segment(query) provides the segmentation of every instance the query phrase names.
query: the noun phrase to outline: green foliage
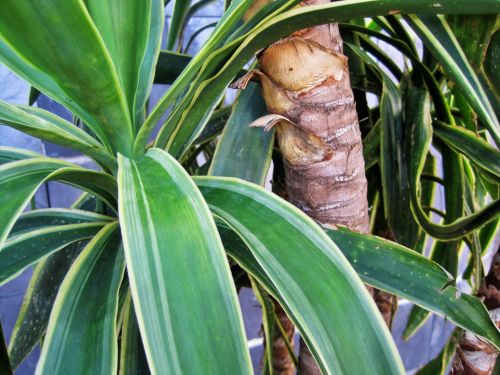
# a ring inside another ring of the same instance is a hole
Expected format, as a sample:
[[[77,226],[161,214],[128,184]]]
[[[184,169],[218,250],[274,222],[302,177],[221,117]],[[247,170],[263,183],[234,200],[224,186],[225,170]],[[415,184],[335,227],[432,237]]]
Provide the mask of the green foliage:
[[[314,7],[295,7],[299,0],[276,0],[244,24],[240,21],[253,0],[226,1],[226,10],[201,50],[192,57],[178,52],[185,51],[184,31],[192,15],[212,1],[175,1],[165,51],[160,51],[165,2],[158,0],[124,0],[118,8],[111,0],[5,0],[0,17],[0,61],[32,85],[31,105],[41,92],[67,107],[83,126],[79,127],[39,108],[0,103],[0,124],[88,155],[100,169],[89,170],[70,163],[12,147],[0,147],[0,283],[5,283],[31,264],[37,264],[7,352],[0,333],[0,363],[5,373],[18,366],[38,342],[43,346],[37,372],[47,374],[197,374],[252,374],[236,292],[249,277],[264,308],[267,340],[274,317],[270,295],[280,303],[300,331],[324,373],[402,374],[404,370],[392,340],[362,282],[416,303],[405,336],[416,332],[430,312],[440,314],[500,348],[500,334],[481,302],[474,295],[458,295],[453,282],[461,275],[476,290],[483,272],[480,258],[497,232],[499,212],[499,140],[497,74],[499,35],[494,19],[500,8],[497,0],[451,0],[410,2],[406,0],[346,0]],[[376,95],[380,104],[370,109],[363,99],[367,119],[362,120],[366,163],[371,175],[369,188],[373,227],[386,229],[397,242],[341,230],[324,230],[302,212],[258,185],[265,185],[272,156],[277,177],[281,158],[271,135],[246,126],[266,111],[256,84],[248,87],[229,108],[222,105],[229,85],[262,48],[297,29],[340,20],[353,65],[350,79],[363,98],[369,93]],[[72,208],[23,211],[45,181],[59,181],[87,192]],[[421,373],[442,372],[453,355],[457,335]],[[146,108],[152,83],[173,84],[150,113]],[[380,39],[398,49],[407,64],[402,70],[376,42]],[[456,262],[465,250],[471,253],[469,269],[459,276]],[[483,28],[469,35],[463,24],[476,24],[480,14],[490,14]],[[408,24],[424,44],[423,56],[418,55]],[[433,198],[437,185],[444,190],[445,203],[438,207]],[[365,24],[349,20],[371,17]],[[473,44],[481,44],[481,54],[474,52]],[[158,124],[169,108],[165,123]],[[432,252],[423,251],[426,241]],[[159,124],[158,136],[151,136]]]

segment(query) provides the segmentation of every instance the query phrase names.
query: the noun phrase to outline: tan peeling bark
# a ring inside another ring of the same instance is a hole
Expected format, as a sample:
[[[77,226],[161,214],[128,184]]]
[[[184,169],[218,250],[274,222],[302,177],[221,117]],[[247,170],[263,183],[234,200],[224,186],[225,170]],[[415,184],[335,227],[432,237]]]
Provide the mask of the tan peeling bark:
[[[369,223],[366,179],[361,137],[353,92],[350,85],[347,57],[343,55],[343,45],[337,24],[326,24],[298,31],[266,48],[259,56],[260,69],[252,71],[235,83],[234,87],[244,89],[250,80],[258,80],[270,115],[257,120],[251,125],[263,127],[266,131],[275,126],[278,141],[285,165],[285,196],[293,204],[317,221],[328,227],[334,228],[339,225],[364,233],[369,233]],[[305,343],[301,340],[298,371],[302,375],[309,375],[321,373]],[[276,375],[290,375],[294,373],[291,358],[283,351],[275,351],[274,361],[281,365],[274,368]],[[384,317],[389,326],[393,315],[393,298],[383,292],[376,292],[375,296],[380,305]],[[256,12],[270,0],[256,0],[247,17]],[[301,6],[329,3],[329,0],[311,0],[302,2]]]
[[[477,336],[469,332],[465,332],[460,340],[458,348],[452,364],[451,375],[491,375],[494,370],[496,361],[499,353],[494,347]],[[492,262],[492,265],[477,294],[484,302],[493,320],[500,329],[500,253],[497,252]]]

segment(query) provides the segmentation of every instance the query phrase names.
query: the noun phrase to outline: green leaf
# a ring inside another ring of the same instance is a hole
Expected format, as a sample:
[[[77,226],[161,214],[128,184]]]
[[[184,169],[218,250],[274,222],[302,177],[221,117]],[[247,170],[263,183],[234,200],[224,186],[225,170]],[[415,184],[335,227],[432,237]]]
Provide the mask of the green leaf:
[[[273,364],[274,360],[273,355],[273,349],[275,330],[277,322],[275,310],[274,302],[270,296],[254,279],[250,277],[251,284],[253,292],[262,309],[262,329],[264,333],[264,345],[263,364],[262,375],[274,375],[274,369]]]
[[[13,147],[4,146],[0,146],[0,165],[8,163],[15,161],[31,158],[36,158],[43,157],[43,155],[36,153],[32,151]]]
[[[203,26],[194,32],[193,32],[185,46],[184,51],[185,52],[189,51],[189,49],[192,44],[200,34],[204,31],[208,29],[213,28],[217,26],[217,22],[214,22]]]
[[[120,87],[117,74],[102,40],[81,0],[47,0],[42,3],[34,0],[19,1],[15,0],[7,0],[2,3],[2,17],[0,17],[0,60],[17,74],[48,95],[66,106],[88,125],[106,147],[127,155],[131,148],[133,136],[131,122],[123,93]]]
[[[462,94],[468,99],[471,106],[477,113],[479,118],[490,132],[496,143],[500,144],[500,126],[493,109],[474,71],[457,41],[444,16],[419,16],[411,15],[406,18],[414,30],[434,56],[438,60],[445,70],[449,78],[453,79],[454,84],[461,89]]]
[[[412,152],[410,153],[407,165],[409,169],[408,173],[409,177],[411,206],[412,211],[419,224],[428,234],[437,239],[441,240],[448,241],[460,238],[472,231],[491,221],[495,220],[500,214],[500,200],[496,200],[474,213],[463,217],[459,217],[462,213],[461,208],[463,205],[463,196],[449,193],[451,188],[461,192],[461,188],[458,183],[448,185],[447,210],[451,222],[444,224],[436,224],[432,222],[424,211],[419,201],[420,189],[420,177],[425,164],[426,157],[429,151],[432,135],[431,120],[429,108],[430,104],[428,98],[421,95],[419,100],[415,100],[411,108],[412,116],[409,144],[411,145]],[[454,169],[455,165],[446,165],[452,160],[444,160],[445,166],[445,173],[452,174],[452,176],[446,179],[454,178],[453,173],[458,174]],[[450,201],[452,205],[448,205]]]
[[[424,308],[447,318],[459,326],[485,338],[496,346],[500,347],[500,334],[481,301],[473,296],[458,293],[457,289],[451,285],[454,280],[442,267],[419,254],[402,246],[375,236],[359,234],[345,229],[335,231],[327,230],[328,234],[339,246],[365,283],[399,296]]]
[[[377,311],[373,301],[352,268],[335,245],[315,222],[295,207],[256,185],[229,178],[194,178],[214,214],[222,220],[240,236],[251,252],[247,253],[261,269],[256,272],[245,261],[239,264],[252,274],[280,303],[302,334],[323,372],[330,374],[403,374],[402,365],[388,330]],[[242,259],[230,252],[238,262]]]
[[[408,124],[413,118],[409,113],[421,90],[411,87],[404,88],[404,109],[400,92],[396,86],[384,76],[384,84],[380,107],[380,117],[381,121],[380,132],[380,161],[384,207],[384,211],[390,228],[398,242],[413,249],[416,245],[419,235],[419,227],[413,216],[408,215],[411,210],[407,163],[411,148],[407,146],[409,128]]]
[[[45,257],[63,248],[69,244],[83,239],[93,237],[107,222],[96,222],[92,223],[61,225],[35,230],[14,236],[7,241],[0,250],[0,263],[2,267],[0,271],[0,286],[15,277],[27,267]]]
[[[429,311],[422,308],[416,305],[414,305],[410,311],[408,318],[407,324],[404,331],[402,336],[404,340],[408,340],[423,326],[431,315]]]
[[[57,180],[91,192],[98,195],[112,207],[116,205],[115,201],[116,191],[116,182],[112,176],[78,167],[72,164],[49,158],[30,158],[9,163],[0,166],[0,200],[0,207],[2,207],[2,214],[0,218],[0,245],[1,247],[16,220],[42,183],[49,180]]]
[[[118,306],[118,293],[124,271],[123,253],[120,244],[120,234],[117,223],[111,223],[102,229],[86,247],[71,267],[58,293],[51,315],[37,369],[37,374],[116,374],[118,360],[116,321]]]
[[[119,212],[128,272],[134,305],[151,373],[182,374],[189,373],[196,374],[207,373],[250,374],[252,371],[235,290],[219,236],[208,209],[195,185],[180,165],[164,151],[152,148],[141,160],[134,161],[119,157]]]
[[[43,260],[36,266],[24,297],[23,303],[10,339],[9,351],[13,368],[17,367],[39,341],[46,330],[51,310],[59,288],[71,265],[88,241],[84,240],[72,243]],[[10,233],[10,235],[24,233],[30,230],[39,229],[57,225],[64,225],[95,222],[110,222],[113,218],[80,209],[89,207],[89,202],[96,201],[85,194],[72,205],[73,209],[44,209],[27,212],[20,216]]]
[[[31,279],[24,297],[22,306],[12,333],[9,346],[9,351],[12,365],[15,369],[33,349],[40,340],[46,331],[51,311],[59,289],[71,265],[89,241],[85,240],[75,242],[56,252],[36,265]]]
[[[253,128],[249,126],[253,121],[267,113],[266,106],[261,94],[259,84],[250,84],[245,90],[240,93],[233,108],[232,113],[225,127],[216,149],[208,174],[215,176],[221,176],[236,177],[259,184],[263,185],[270,165],[272,149],[274,142],[273,132],[266,133],[259,128]]]
[[[109,222],[115,220],[114,218],[104,215],[78,209],[50,208],[48,209],[40,209],[26,212],[17,219],[14,226],[10,232],[9,236],[17,235],[23,233],[33,230],[54,226],[61,226],[65,225],[98,222]]]
[[[377,121],[373,127],[363,139],[363,155],[365,162],[365,169],[367,170],[377,163],[379,162],[380,150],[380,121]]]
[[[144,110],[153,82],[155,64],[159,54],[164,20],[164,6],[162,0],[121,0],[118,7],[117,2],[110,0],[85,0],[86,5],[111,57],[124,93],[135,129],[139,128],[144,117]]]
[[[182,31],[184,24],[184,22],[191,4],[191,0],[174,0],[172,16],[170,20],[170,26],[168,32],[166,46],[167,50],[172,50],[175,46],[178,41]]]
[[[449,15],[446,19],[457,40],[469,62],[477,73],[481,69],[490,41],[491,36],[494,30],[497,19],[497,15],[478,15],[474,16],[454,15]]]
[[[498,348],[500,344],[500,334],[481,301],[473,296],[458,293],[457,289],[452,286],[453,278],[440,266],[414,251],[396,243],[375,236],[361,234],[344,229],[338,230],[326,230],[327,234],[336,244],[364,282],[377,288],[406,299],[428,310],[445,317],[461,327],[487,339]],[[277,285],[270,272],[267,271],[263,262],[259,260],[249,243],[239,240],[236,235],[226,228],[219,225],[219,230],[221,234],[226,251],[259,280],[281,302]]]
[[[131,297],[130,290],[129,290],[125,298],[123,322],[121,330],[120,363],[119,375],[149,375],[150,373],[141,339],[138,325]]]
[[[499,177],[500,177],[500,153],[494,147],[471,131],[459,126],[451,126],[436,120],[433,124],[433,130],[436,135],[446,143],[449,147],[458,152],[471,159],[475,164]]]
[[[154,79],[154,83],[159,84],[172,84],[183,71],[189,63],[191,61],[192,57],[188,55],[169,51],[161,51],[159,55],[158,61],[156,66],[156,70]]]
[[[104,148],[101,144],[92,137],[74,125],[51,113],[38,108],[23,106],[16,106],[0,101],[0,122],[30,135],[62,146],[71,148],[84,153],[91,157],[99,163],[109,169],[115,168],[116,162],[112,156]]]
[[[500,104],[498,104],[499,100],[498,96],[500,96],[500,78],[497,73],[498,73],[500,57],[500,30],[497,30],[492,36],[485,58],[483,67],[485,75],[487,78],[492,88],[492,92],[496,94],[495,98],[498,105],[496,109],[497,117],[500,110]]]
[[[177,97],[183,93],[186,88],[191,82],[199,70],[205,63],[208,56],[211,55],[214,49],[219,47],[240,20],[244,13],[251,4],[253,0],[234,0],[223,16],[219,21],[217,26],[212,33],[209,39],[204,45],[202,49],[194,56],[187,66],[151,112],[138,134],[134,146],[134,152],[136,156],[142,156],[144,153],[144,149],[151,133],[164,113]]]

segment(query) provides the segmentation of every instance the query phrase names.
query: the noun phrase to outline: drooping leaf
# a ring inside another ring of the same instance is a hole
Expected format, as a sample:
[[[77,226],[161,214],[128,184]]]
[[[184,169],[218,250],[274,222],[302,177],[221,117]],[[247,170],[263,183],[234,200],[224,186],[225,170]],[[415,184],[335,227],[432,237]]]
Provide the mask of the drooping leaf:
[[[454,190],[462,192],[461,182],[453,184],[449,183],[446,201],[447,209],[450,220],[444,224],[437,224],[431,221],[429,217],[424,211],[419,200],[420,190],[419,181],[429,149],[432,137],[431,118],[429,110],[429,102],[425,95],[415,101],[411,109],[413,113],[409,139],[412,151],[409,156],[408,171],[412,212],[420,225],[428,234],[437,239],[447,241],[458,239],[487,223],[496,219],[500,214],[500,200],[496,200],[476,212],[466,216],[462,216],[463,199],[459,193],[449,193]],[[445,166],[445,172],[450,179],[449,174],[458,173],[455,171],[456,163],[451,157],[443,162],[454,164]],[[464,178],[459,173],[459,179]]]
[[[139,128],[144,117],[144,108],[152,86],[155,66],[159,53],[164,20],[164,5],[162,0],[121,0],[118,6],[115,0],[85,0],[87,8],[102,38],[111,57],[124,93],[135,129]]]
[[[497,19],[497,15],[448,15],[446,19],[454,35],[475,72],[479,72],[484,62],[484,60]]]
[[[116,320],[118,306],[118,291],[124,274],[124,262],[120,244],[120,237],[117,223],[111,223],[102,229],[86,247],[73,264],[59,290],[50,318],[37,368],[37,374],[116,374],[118,363]]]
[[[15,161],[31,158],[36,158],[43,157],[43,155],[37,153],[32,151],[23,149],[5,146],[0,146],[0,165],[8,163]]]
[[[410,249],[398,244],[375,236],[361,234],[344,229],[338,230],[326,230],[327,234],[336,244],[364,282],[377,288],[406,299],[440,315],[444,316],[456,324],[485,338],[496,346],[500,347],[500,334],[481,301],[475,297],[465,294],[459,295],[456,288],[452,286],[453,278],[442,267]],[[271,273],[259,259],[248,241],[243,242],[234,232],[223,225],[219,225],[219,230],[221,234],[226,251],[265,286],[267,290],[281,302],[280,296],[281,292]],[[294,319],[294,314],[289,316]]]
[[[500,178],[500,152],[484,140],[472,132],[462,127],[456,126],[451,126],[438,121],[433,122],[433,130],[435,134],[445,142],[451,148],[469,158],[476,164]]]
[[[101,144],[92,137],[77,127],[61,118],[51,113],[38,108],[30,107],[16,106],[0,101],[0,122],[32,136],[83,152],[93,158],[99,163],[110,169],[117,163],[112,156],[104,148]]]
[[[266,113],[266,107],[260,91],[260,87],[256,84],[251,84],[245,90],[241,92],[233,108],[231,116],[227,122],[218,145],[209,170],[209,175],[218,176],[238,177],[259,184],[264,184],[270,164],[273,144],[273,132],[265,132],[258,128],[253,128],[249,126],[252,122]]]
[[[28,266],[74,242],[89,238],[95,235],[107,222],[97,222],[92,223],[61,225],[40,229],[34,230],[21,234],[15,236],[6,241],[0,251],[0,264],[2,264],[0,271],[0,285],[2,285],[16,276]]]
[[[119,83],[117,73],[111,61],[110,56],[88,13],[82,0],[50,0],[42,2],[31,0],[24,1],[8,0],[2,3],[2,17],[0,17],[0,60],[16,73],[49,96],[65,105],[88,125],[104,145],[114,151],[127,155],[131,149],[133,133],[124,95]]]
[[[402,365],[389,333],[365,288],[336,246],[314,222],[298,209],[258,186],[235,179],[210,177],[200,177],[195,179],[214,215],[222,220],[238,234],[251,251],[250,255],[261,269],[255,273],[244,261],[239,264],[246,269],[278,300],[303,336],[323,372],[328,374],[357,373],[384,374],[403,373]],[[238,262],[242,259],[231,252]]]
[[[50,314],[59,288],[71,265],[86,245],[89,240],[82,240],[70,244],[38,263],[34,271],[24,297],[22,306],[12,333],[9,346],[9,352],[13,367],[16,368],[35,346],[46,330]],[[91,198],[85,193],[72,205],[72,209],[45,209],[30,211],[20,216],[11,231],[10,235],[25,233],[31,230],[40,229],[52,226],[58,226],[74,224],[100,222],[111,222],[113,218],[92,212],[81,210],[90,208],[90,203],[96,200]]]
[[[500,79],[497,73],[499,68],[500,52],[500,30],[498,30],[492,35],[489,47],[486,53],[485,60],[483,68],[486,76],[492,88],[493,95],[496,99],[497,108],[495,108],[497,115],[497,117],[500,110],[500,106],[498,96],[500,96]]]
[[[42,183],[48,180],[56,180],[67,183],[88,191],[99,196],[113,208],[116,204],[116,181],[110,175],[81,168],[69,163],[49,158],[31,158],[0,165],[0,172],[0,205],[2,212],[0,219],[0,246],[2,245],[16,220]]]
[[[9,352],[13,368],[16,368],[33,349],[40,340],[46,331],[51,311],[59,289],[71,265],[89,241],[85,240],[72,243],[42,261],[36,266],[24,297],[22,306],[15,324],[12,334],[9,346]]]
[[[122,233],[124,241],[128,272],[134,305],[151,373],[181,374],[188,373],[214,373],[251,374],[251,366],[243,332],[241,317],[229,269],[218,234],[207,207],[191,179],[177,162],[164,151],[152,149],[143,158],[135,161],[124,158],[119,158],[119,208]]]
[[[41,209],[29,211],[19,216],[9,234],[9,236],[17,235],[23,233],[48,227],[75,224],[99,222],[109,222],[115,219],[108,216],[88,211],[73,208],[71,209],[50,208],[48,209]]]
[[[419,36],[427,47],[444,68],[447,74],[460,89],[464,96],[468,99],[470,104],[475,110],[478,116],[490,133],[497,144],[500,143],[500,126],[493,109],[478,79],[456,39],[444,16],[421,16],[411,15],[406,18],[414,30]]]
[[[411,309],[408,317],[408,321],[402,336],[404,340],[408,340],[426,323],[428,319],[431,315],[428,310],[424,309],[417,305],[414,305]]]
[[[374,236],[360,234],[343,229],[336,231],[327,230],[328,235],[338,244],[364,282],[375,287],[397,295],[447,318],[456,324],[485,338],[496,346],[500,347],[500,334],[481,301],[473,296],[458,293],[457,289],[452,286],[453,279],[447,271],[434,262],[411,250],[395,243]]]

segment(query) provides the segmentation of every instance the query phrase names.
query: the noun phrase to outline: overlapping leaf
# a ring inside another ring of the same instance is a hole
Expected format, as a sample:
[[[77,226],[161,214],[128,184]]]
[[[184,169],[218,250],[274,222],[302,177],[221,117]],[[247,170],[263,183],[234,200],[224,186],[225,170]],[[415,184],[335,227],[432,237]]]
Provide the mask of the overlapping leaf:
[[[402,365],[389,333],[368,293],[354,271],[335,245],[325,234],[317,224],[296,208],[256,185],[234,179],[209,177],[195,179],[213,213],[238,234],[251,252],[251,256],[261,269],[250,268],[246,260],[232,253],[239,262],[278,300],[294,323],[299,329],[324,373],[333,374],[369,373],[374,374],[403,374]]]
[[[151,373],[181,374],[188,373],[214,373],[248,374],[252,372],[235,291],[220,239],[207,207],[195,185],[179,164],[164,151],[152,149],[142,159],[135,161],[124,158],[119,159],[119,213],[131,290],[136,314]]]
[[[111,0],[85,0],[87,8],[101,36],[110,55],[124,94],[135,129],[139,128],[144,117],[144,108],[152,86],[155,66],[159,53],[164,20],[163,0],[123,0],[118,3]]]
[[[2,211],[0,218],[0,245],[2,245],[17,218],[43,182],[50,180],[58,180],[88,191],[99,196],[112,207],[116,207],[116,182],[113,177],[106,174],[81,168],[69,163],[49,158],[30,158],[1,165],[0,170],[0,204]]]
[[[118,366],[117,332],[116,323],[118,304],[118,291],[124,274],[124,262],[120,244],[120,237],[117,223],[111,223],[102,229],[86,247],[71,267],[58,293],[51,315],[37,369],[37,374],[67,374],[72,373],[111,374],[116,373]]]
[[[84,121],[98,137],[104,145],[114,151],[128,154],[131,148],[133,135],[131,121],[124,95],[119,83],[117,73],[102,39],[91,19],[83,2],[79,0],[50,0],[42,2],[31,0],[24,1],[9,0],[2,2],[2,17],[0,17],[0,60],[15,72],[45,93],[66,106]]]

